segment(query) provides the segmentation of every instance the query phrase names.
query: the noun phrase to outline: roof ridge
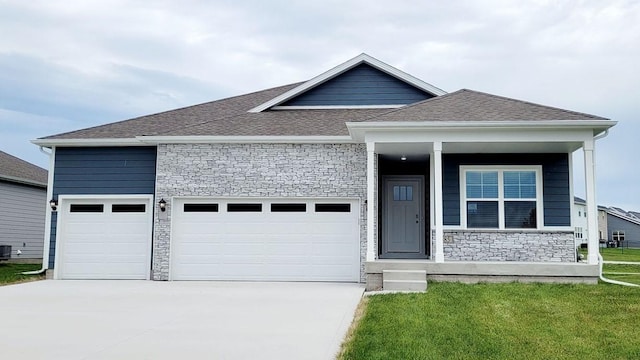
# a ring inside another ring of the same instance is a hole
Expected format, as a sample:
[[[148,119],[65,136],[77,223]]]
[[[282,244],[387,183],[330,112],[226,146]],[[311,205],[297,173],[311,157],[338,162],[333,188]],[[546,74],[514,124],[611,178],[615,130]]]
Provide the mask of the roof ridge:
[[[45,139],[72,134],[78,132],[114,125],[137,120],[158,115],[165,114],[170,112],[184,110],[197,107],[208,104],[211,104],[243,97],[253,95],[261,92],[272,91],[277,89],[301,84],[303,82],[299,82],[255,91],[247,93],[228,97],[211,101],[208,101],[196,104],[167,110],[145,115],[138,116],[131,118],[122,120],[80,129],[56,134],[40,138],[38,139]],[[179,126],[172,129],[173,131],[184,127]]]

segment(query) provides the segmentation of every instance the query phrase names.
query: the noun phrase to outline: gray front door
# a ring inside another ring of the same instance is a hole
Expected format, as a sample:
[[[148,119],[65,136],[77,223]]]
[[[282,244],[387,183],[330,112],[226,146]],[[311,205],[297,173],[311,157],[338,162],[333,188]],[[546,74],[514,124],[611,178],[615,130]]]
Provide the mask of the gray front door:
[[[389,258],[425,258],[425,253],[423,200],[424,202],[424,181],[422,176],[395,176],[384,178],[383,203],[382,256]]]

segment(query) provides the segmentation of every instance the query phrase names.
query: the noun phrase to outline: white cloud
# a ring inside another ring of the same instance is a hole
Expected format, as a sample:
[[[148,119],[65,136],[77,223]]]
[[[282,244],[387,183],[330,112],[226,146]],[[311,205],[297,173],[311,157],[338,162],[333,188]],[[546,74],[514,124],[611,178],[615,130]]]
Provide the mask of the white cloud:
[[[600,199],[609,204],[625,200],[640,207],[630,177],[638,178],[638,163],[630,150],[636,139],[630,135],[640,133],[638,95],[640,52],[640,3],[633,1],[468,1],[315,1],[175,1],[80,0],[74,1],[7,1],[0,3],[3,20],[0,24],[0,43],[0,109],[38,117],[62,119],[79,128],[307,79],[364,51],[386,62],[446,90],[453,91],[463,87],[609,117],[621,122],[599,146]],[[41,128],[40,136],[69,129],[61,125],[60,129]],[[15,137],[2,127],[1,141]]]

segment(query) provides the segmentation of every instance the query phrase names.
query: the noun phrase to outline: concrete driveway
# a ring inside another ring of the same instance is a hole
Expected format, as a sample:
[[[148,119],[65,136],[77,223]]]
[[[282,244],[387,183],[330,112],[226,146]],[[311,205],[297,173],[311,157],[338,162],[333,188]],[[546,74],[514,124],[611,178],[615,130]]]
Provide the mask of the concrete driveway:
[[[350,324],[364,288],[356,284],[309,283],[195,282],[113,281],[61,281],[48,280],[0,287],[0,351],[3,359],[274,359],[333,359]]]

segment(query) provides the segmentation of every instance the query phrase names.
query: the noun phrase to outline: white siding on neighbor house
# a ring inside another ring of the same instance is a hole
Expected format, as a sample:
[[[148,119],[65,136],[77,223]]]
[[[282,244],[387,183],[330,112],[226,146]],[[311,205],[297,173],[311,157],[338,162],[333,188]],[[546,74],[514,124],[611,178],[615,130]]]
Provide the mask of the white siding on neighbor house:
[[[0,202],[3,208],[0,212],[0,245],[12,245],[12,259],[37,259],[42,258],[45,221],[45,213],[47,204],[46,189],[24,185],[0,181]],[[17,255],[17,250],[21,250],[21,255]]]
[[[587,227],[586,207],[584,204],[576,203],[574,204],[573,225],[574,229],[575,241],[576,247],[583,243],[587,243],[588,236]]]

